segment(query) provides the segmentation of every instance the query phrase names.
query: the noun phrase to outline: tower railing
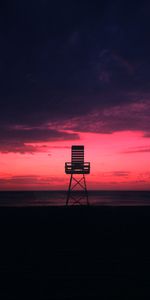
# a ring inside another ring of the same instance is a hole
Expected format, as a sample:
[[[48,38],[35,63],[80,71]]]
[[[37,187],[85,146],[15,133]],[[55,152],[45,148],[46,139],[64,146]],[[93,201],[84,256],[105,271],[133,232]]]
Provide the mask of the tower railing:
[[[65,165],[65,170],[66,174],[89,174],[90,172],[90,162],[78,163],[66,162]]]

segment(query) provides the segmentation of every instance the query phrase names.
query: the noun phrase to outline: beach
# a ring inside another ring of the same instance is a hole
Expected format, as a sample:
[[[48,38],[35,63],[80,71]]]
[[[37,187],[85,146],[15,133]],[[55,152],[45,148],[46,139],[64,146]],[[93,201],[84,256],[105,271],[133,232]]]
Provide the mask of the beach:
[[[150,247],[149,243],[150,221],[150,207],[114,207],[108,206],[98,207],[75,206],[77,207],[46,207],[4,208],[0,209],[0,228],[1,233],[0,260],[1,285],[0,292],[0,299],[132,299],[136,298],[141,299],[149,298],[150,260]]]

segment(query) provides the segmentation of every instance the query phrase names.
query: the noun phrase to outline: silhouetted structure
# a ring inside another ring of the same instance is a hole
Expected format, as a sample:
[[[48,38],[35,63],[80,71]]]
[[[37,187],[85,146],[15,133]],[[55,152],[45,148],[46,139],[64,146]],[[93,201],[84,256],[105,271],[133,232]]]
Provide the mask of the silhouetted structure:
[[[73,145],[72,147],[71,162],[66,162],[65,165],[65,170],[66,174],[70,174],[70,181],[68,190],[67,195],[66,205],[71,204],[81,204],[85,202],[84,200],[86,200],[86,204],[89,204],[88,198],[88,194],[86,185],[85,174],[89,174],[90,172],[90,163],[88,162],[84,162],[84,146],[82,145]]]

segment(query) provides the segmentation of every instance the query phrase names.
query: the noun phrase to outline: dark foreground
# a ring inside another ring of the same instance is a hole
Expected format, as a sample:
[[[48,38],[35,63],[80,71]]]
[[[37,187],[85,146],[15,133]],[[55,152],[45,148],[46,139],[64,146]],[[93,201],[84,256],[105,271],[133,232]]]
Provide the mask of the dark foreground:
[[[0,299],[53,299],[129,299],[150,299],[149,287],[150,283],[150,207],[72,207],[68,208],[64,207],[50,207],[40,208],[0,208],[0,273],[1,277],[0,286]]]

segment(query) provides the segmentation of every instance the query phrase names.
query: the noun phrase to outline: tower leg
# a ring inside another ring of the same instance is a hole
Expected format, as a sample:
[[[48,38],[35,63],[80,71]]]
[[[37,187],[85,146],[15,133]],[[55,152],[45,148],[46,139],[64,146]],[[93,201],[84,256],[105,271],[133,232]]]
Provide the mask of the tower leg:
[[[67,194],[66,205],[67,206],[69,201],[71,189],[72,181],[72,179],[73,177],[71,173],[70,179],[69,186]]]
[[[85,175],[83,173],[83,177],[85,189],[85,193],[87,201],[87,205],[89,205],[88,193],[87,188],[85,177]]]
[[[85,175],[83,174],[81,178],[80,176],[80,180],[77,176],[77,178],[71,174],[70,179],[67,195],[66,204],[67,207],[68,205],[70,200],[73,200],[71,201],[72,203],[70,204],[77,204],[82,205],[86,198],[86,204],[89,205],[88,193],[86,184]],[[76,183],[73,183],[73,179],[74,181]],[[78,188],[79,186],[79,190]]]

